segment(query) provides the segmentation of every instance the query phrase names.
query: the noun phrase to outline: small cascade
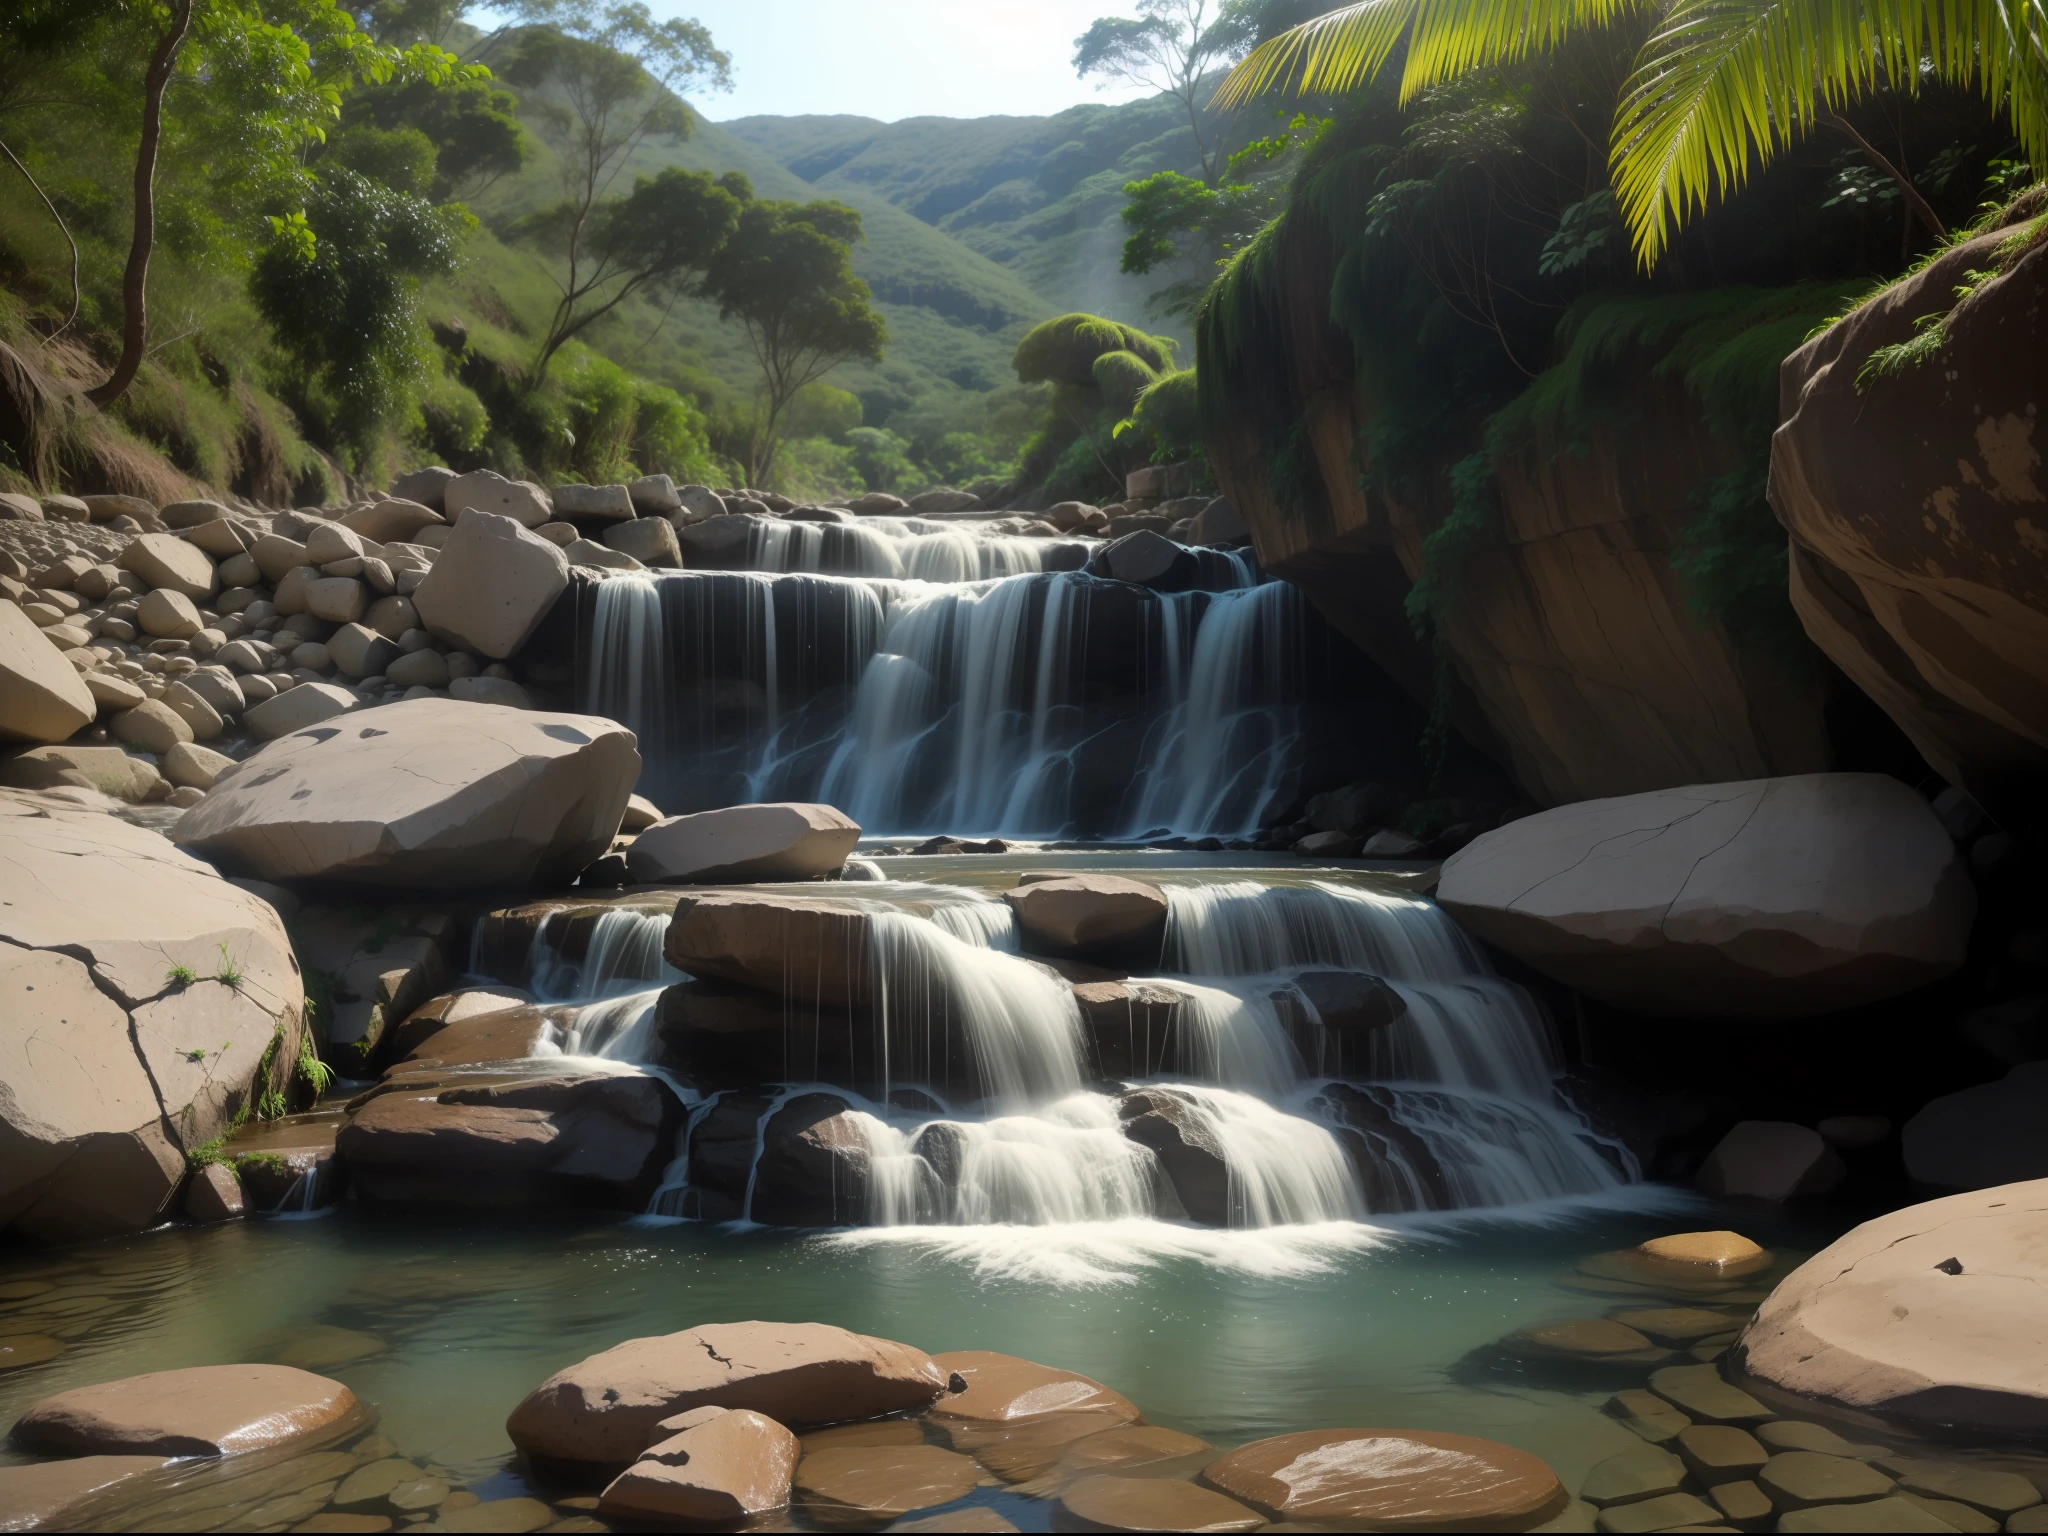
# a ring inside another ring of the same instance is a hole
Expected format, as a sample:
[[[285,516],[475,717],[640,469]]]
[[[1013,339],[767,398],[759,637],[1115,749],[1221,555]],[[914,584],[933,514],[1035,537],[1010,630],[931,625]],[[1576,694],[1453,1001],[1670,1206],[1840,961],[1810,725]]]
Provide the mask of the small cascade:
[[[536,928],[522,984],[542,1001],[598,1000],[641,992],[687,979],[663,959],[663,946],[672,913],[619,907],[585,919],[587,930],[581,934],[581,959],[570,959],[565,952],[573,946],[554,941],[546,923]]]
[[[996,535],[977,532],[973,524],[916,518],[865,517],[851,523],[821,523],[790,519],[752,519],[745,562],[752,569],[766,572],[849,575],[940,583],[961,583],[1054,570],[1072,570],[1084,563],[1092,546],[1084,541]]]

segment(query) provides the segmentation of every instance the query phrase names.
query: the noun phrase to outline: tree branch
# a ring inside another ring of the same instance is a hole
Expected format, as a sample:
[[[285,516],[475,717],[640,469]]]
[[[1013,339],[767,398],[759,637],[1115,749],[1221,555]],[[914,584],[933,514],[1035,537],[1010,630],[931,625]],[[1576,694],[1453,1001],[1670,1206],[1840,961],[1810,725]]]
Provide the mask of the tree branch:
[[[1829,113],[1822,120],[1853,141],[1875,164],[1895,181],[1912,212],[1938,240],[1945,240],[1948,233],[1945,226],[1911,180],[1847,121],[1838,115]]]
[[[78,247],[66,223],[52,201],[23,163],[4,142],[0,140],[0,150],[35,191],[66,240],[70,253],[71,306],[63,324],[45,340],[52,341],[66,332],[76,320],[81,306],[80,260]]]

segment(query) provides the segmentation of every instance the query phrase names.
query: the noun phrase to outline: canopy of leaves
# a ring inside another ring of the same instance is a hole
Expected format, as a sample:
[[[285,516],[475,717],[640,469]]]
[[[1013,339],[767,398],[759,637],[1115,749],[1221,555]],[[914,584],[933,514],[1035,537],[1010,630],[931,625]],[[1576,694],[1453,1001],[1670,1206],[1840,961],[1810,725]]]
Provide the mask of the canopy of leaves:
[[[1140,393],[1131,412],[1134,426],[1149,440],[1153,461],[1167,463],[1196,457],[1202,452],[1203,440],[1197,404],[1197,373],[1193,368],[1167,373]]]
[[[1095,383],[1094,363],[1103,354],[1120,351],[1129,353],[1156,371],[1172,367],[1173,343],[1168,339],[1147,335],[1133,327],[1085,313],[1072,313],[1046,321],[1031,330],[1019,343],[1012,362],[1020,381],[1027,384],[1046,382],[1086,387]]]

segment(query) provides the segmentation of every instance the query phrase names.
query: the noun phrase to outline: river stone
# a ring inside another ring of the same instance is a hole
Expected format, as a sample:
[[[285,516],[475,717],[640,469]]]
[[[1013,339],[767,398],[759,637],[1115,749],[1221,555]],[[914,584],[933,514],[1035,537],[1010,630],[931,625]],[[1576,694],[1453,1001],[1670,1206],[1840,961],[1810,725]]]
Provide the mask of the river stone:
[[[509,480],[493,471],[485,469],[454,477],[443,485],[441,509],[448,520],[459,524],[462,516],[470,511],[507,517],[526,528],[536,527],[552,519],[552,505],[547,493],[531,482]]]
[[[352,576],[324,576],[318,580],[307,582],[305,591],[307,611],[316,617],[334,624],[349,624],[360,620],[367,605],[367,593],[364,583]]]
[[[614,524],[603,530],[602,541],[608,547],[631,557],[645,567],[676,569],[683,565],[680,547],[673,526],[662,517],[635,517],[630,520]]]
[[[1708,1192],[1725,1197],[1753,1198],[1779,1202],[1828,1194],[1848,1173],[1841,1158],[1814,1129],[1788,1122],[1748,1120],[1733,1126],[1713,1149],[1694,1178],[1697,1185]]]
[[[1560,1512],[1570,1500],[1555,1476],[1540,1459],[1511,1447],[1473,1437],[1411,1430],[1340,1429],[1302,1432],[1253,1442],[1225,1455],[1205,1469],[1202,1480],[1278,1520],[1357,1523],[1377,1528],[1529,1530]]]
[[[28,1464],[0,1466],[0,1525],[9,1530],[76,1530],[74,1512],[105,1491],[163,1469],[168,1458],[154,1455],[87,1455]]]
[[[1893,1492],[1893,1479],[1862,1460],[1804,1451],[1791,1451],[1772,1454],[1754,1478],[1780,1511],[1808,1508],[1820,1504],[1848,1503],[1881,1498]]]
[[[947,1375],[931,1358],[906,1345],[815,1323],[746,1322],[706,1325],[676,1334],[627,1341],[553,1375],[518,1405],[507,1422],[508,1434],[524,1453],[557,1461],[606,1465],[629,1463],[647,1447],[662,1419],[705,1405],[756,1411],[786,1425],[830,1424],[923,1409],[945,1390]]]
[[[831,806],[801,803],[770,803],[737,806],[659,820],[641,831],[626,854],[629,877],[636,882],[720,883],[817,879],[841,868],[862,832],[858,825]]]
[[[44,636],[19,606],[0,600],[0,737],[39,742],[61,742],[92,723],[98,711],[97,700],[78,672]]]
[[[1310,1004],[1323,1028],[1344,1031],[1360,1031],[1384,1028],[1407,1014],[1407,1004],[1398,991],[1382,978],[1368,973],[1338,970],[1311,970],[1295,973],[1292,987]]]
[[[377,544],[409,542],[425,527],[441,525],[446,521],[438,510],[415,499],[409,499],[395,495],[346,513],[339,521],[339,526]]]
[[[570,566],[598,570],[636,572],[646,569],[635,557],[609,545],[585,538],[579,538],[562,547],[562,554]]]
[[[756,1412],[706,1405],[662,1422],[658,1429],[668,1437],[657,1441],[604,1489],[598,1508],[601,1515],[631,1519],[729,1523],[747,1521],[786,1507],[799,1455],[798,1439],[780,1424]]]
[[[1772,1455],[1755,1436],[1735,1426],[1722,1424],[1697,1424],[1684,1429],[1677,1438],[1677,1450],[1700,1483],[1711,1487],[1721,1483],[1752,1478]]]
[[[565,881],[607,849],[641,764],[630,731],[598,717],[518,711],[450,700],[422,699],[385,706],[354,720],[313,726],[281,737],[219,778],[205,801],[185,813],[174,829],[177,841],[265,880],[320,878],[438,888]],[[248,723],[309,691],[303,686],[249,711]]]
[[[1192,552],[1156,531],[1142,529],[1119,537],[1099,550],[1089,564],[1095,574],[1140,585],[1159,591],[1180,591],[1190,585],[1199,568]]]
[[[198,633],[203,626],[197,607],[191,599],[182,593],[168,589],[158,589],[143,595],[136,610],[136,621],[145,633],[156,638],[187,638]]]
[[[1617,1506],[1601,1511],[1597,1529],[1619,1536],[1633,1536],[1638,1533],[1700,1528],[1722,1530],[1719,1513],[1710,1505],[1692,1493],[1676,1492],[1635,1503]],[[1481,1529],[1511,1529],[1488,1526]]]
[[[1862,1224],[1802,1265],[1774,1289],[1727,1357],[1733,1371],[1780,1390],[1899,1423],[1981,1440],[2032,1440],[2048,1432],[2048,1346],[2037,1324],[2048,1307],[2048,1179],[1955,1195],[1901,1209]]]
[[[258,741],[269,741],[314,727],[354,709],[361,702],[353,692],[334,684],[310,683],[291,688],[249,707],[242,722]]]
[[[547,1504],[529,1496],[486,1501],[455,1510],[442,1509],[433,1525],[445,1532],[518,1533],[537,1531],[553,1525],[557,1517]]]
[[[184,1211],[189,1219],[202,1225],[240,1218],[245,1214],[241,1185],[231,1168],[213,1162],[195,1171],[186,1189]]]
[[[1476,839],[1444,863],[1437,894],[1445,909],[1473,932],[1555,978],[1627,1010],[1708,1020],[1793,1018],[1866,1004],[1929,983],[1962,965],[1975,908],[1974,892],[1958,851],[1924,799],[1900,781],[1879,774],[1813,774],[1682,788],[1572,804],[1521,818]]]
[[[825,1526],[869,1528],[920,1509],[950,1503],[970,1493],[981,1482],[982,1469],[967,1457],[934,1445],[830,1448],[805,1457],[796,1470],[793,1489],[807,1516]]]
[[[1263,1529],[1266,1523],[1259,1513],[1227,1496],[1186,1481],[1102,1475],[1083,1478],[1061,1493],[1058,1508],[1059,1529],[1087,1531],[1233,1532]]]
[[[393,1490],[422,1478],[424,1472],[416,1463],[400,1457],[388,1457],[360,1466],[342,1480],[330,1500],[335,1507],[346,1510],[382,1507]]]
[[[549,494],[556,517],[612,521],[636,519],[637,514],[629,489],[623,484],[595,485],[567,483],[556,485]]]
[[[1632,1251],[1632,1255],[1652,1267],[1693,1276],[1702,1275],[1724,1278],[1735,1278],[1768,1267],[1771,1258],[1767,1251],[1740,1234],[1728,1231],[1672,1234],[1648,1240]]]
[[[98,709],[103,712],[116,711],[134,707],[144,701],[147,696],[140,687],[124,678],[105,671],[94,671],[82,674],[86,687]],[[4,670],[0,670],[0,691],[5,689]],[[0,704],[0,710],[4,710],[4,704]]]
[[[211,596],[216,589],[216,571],[214,562],[208,555],[185,540],[169,533],[149,533],[134,539],[121,552],[117,562],[120,569],[134,573],[151,587],[171,590],[197,602]]]
[[[1898,1484],[1900,1492],[1961,1503],[2002,1520],[2020,1511],[2042,1503],[2042,1494],[2032,1481],[2015,1473],[1984,1469],[1957,1463],[1923,1462],[1903,1471]]]
[[[1723,1379],[1715,1365],[1669,1365],[1650,1374],[1650,1389],[1695,1420],[1713,1423],[1753,1424],[1775,1417],[1770,1410],[1747,1393]]]
[[[1635,1503],[1681,1490],[1687,1469],[1677,1456],[1649,1444],[1597,1462],[1587,1473],[1578,1497],[1598,1507]]]
[[[434,564],[411,598],[425,629],[442,640],[500,661],[514,655],[531,635],[568,584],[568,562],[560,548],[527,532],[517,521],[483,512],[465,512],[457,521]]]
[[[246,1364],[198,1367],[150,1373],[63,1392],[33,1403],[13,1427],[12,1438],[27,1447],[67,1455],[122,1453],[174,1456],[215,1456],[276,1447],[317,1436],[360,1412],[354,1395],[341,1383],[290,1367]]]
[[[173,530],[183,530],[228,517],[228,509],[214,500],[195,499],[168,503],[157,510],[165,528]]]
[[[852,905],[822,899],[740,893],[681,898],[663,944],[668,963],[695,976],[750,985],[796,999],[839,1006],[869,1003],[873,984],[867,914]]]
[[[1200,1438],[1160,1426],[1136,1423],[1094,1432],[1069,1443],[1060,1455],[1057,1472],[1062,1479],[1112,1472],[1119,1477],[1142,1475],[1149,1478],[1177,1476],[1194,1471],[1214,1457],[1214,1446]]]
[[[1687,1416],[1654,1394],[1642,1389],[1628,1389],[1614,1395],[1604,1406],[1604,1410],[1646,1441],[1659,1445],[1675,1442],[1677,1434],[1691,1422]]]
[[[1672,1307],[1623,1309],[1610,1313],[1610,1319],[1639,1331],[1658,1343],[1683,1347],[1713,1335],[1733,1331],[1738,1320],[1725,1314],[1700,1308]]]
[[[146,761],[115,747],[87,747],[68,744],[27,749],[0,760],[0,784],[25,789],[50,789],[67,786],[93,789],[131,804],[146,803],[156,796],[163,776]]]
[[[1016,916],[1027,947],[1075,957],[1145,955],[1156,959],[1165,928],[1167,901],[1163,891],[1148,882],[1101,874],[1055,874],[1030,879],[1002,895]]]
[[[1670,1358],[1667,1352],[1654,1349],[1649,1339],[1635,1329],[1613,1319],[1573,1319],[1525,1328],[1509,1336],[1509,1346],[1521,1352],[1551,1356],[1590,1359],[1651,1356],[1661,1359]]]

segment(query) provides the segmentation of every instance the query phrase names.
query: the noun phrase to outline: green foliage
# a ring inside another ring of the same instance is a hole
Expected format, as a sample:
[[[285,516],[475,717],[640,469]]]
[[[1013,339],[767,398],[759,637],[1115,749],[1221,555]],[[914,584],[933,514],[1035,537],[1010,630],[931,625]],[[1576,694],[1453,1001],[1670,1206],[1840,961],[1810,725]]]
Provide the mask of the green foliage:
[[[919,472],[906,453],[909,445],[894,432],[884,428],[856,427],[845,434],[851,465],[866,490],[894,493],[910,485]]]
[[[296,1076],[304,1082],[315,1096],[325,1093],[333,1083],[335,1075],[332,1068],[320,1059],[316,1053],[310,1032],[301,1036],[301,1046],[296,1068]]]
[[[532,157],[532,145],[516,114],[517,98],[486,78],[469,77],[439,84],[416,78],[361,89],[345,99],[341,143],[364,127],[389,131],[416,131],[424,137],[434,151],[433,182],[428,194],[437,202],[478,196],[504,176],[517,173]]]
[[[1159,381],[1159,372],[1134,352],[1119,350],[1105,353],[1096,358],[1091,367],[1092,380],[1106,408],[1119,417],[1129,415],[1140,394]]]
[[[1073,313],[1040,323],[1023,338],[1016,348],[1012,364],[1020,381],[1027,384],[1046,382],[1085,387],[1095,385],[1094,366],[1096,359],[1110,352],[1125,351],[1156,372],[1172,367],[1174,344],[1168,338],[1149,336],[1125,324],[1082,313]]]
[[[166,973],[166,986],[180,991],[194,984],[198,979],[196,972],[191,967],[180,964],[170,967]]]
[[[1200,456],[1203,446],[1197,395],[1197,372],[1192,368],[1166,373],[1140,393],[1131,412],[1131,421],[1149,443],[1151,460],[1156,463],[1171,463]]]

